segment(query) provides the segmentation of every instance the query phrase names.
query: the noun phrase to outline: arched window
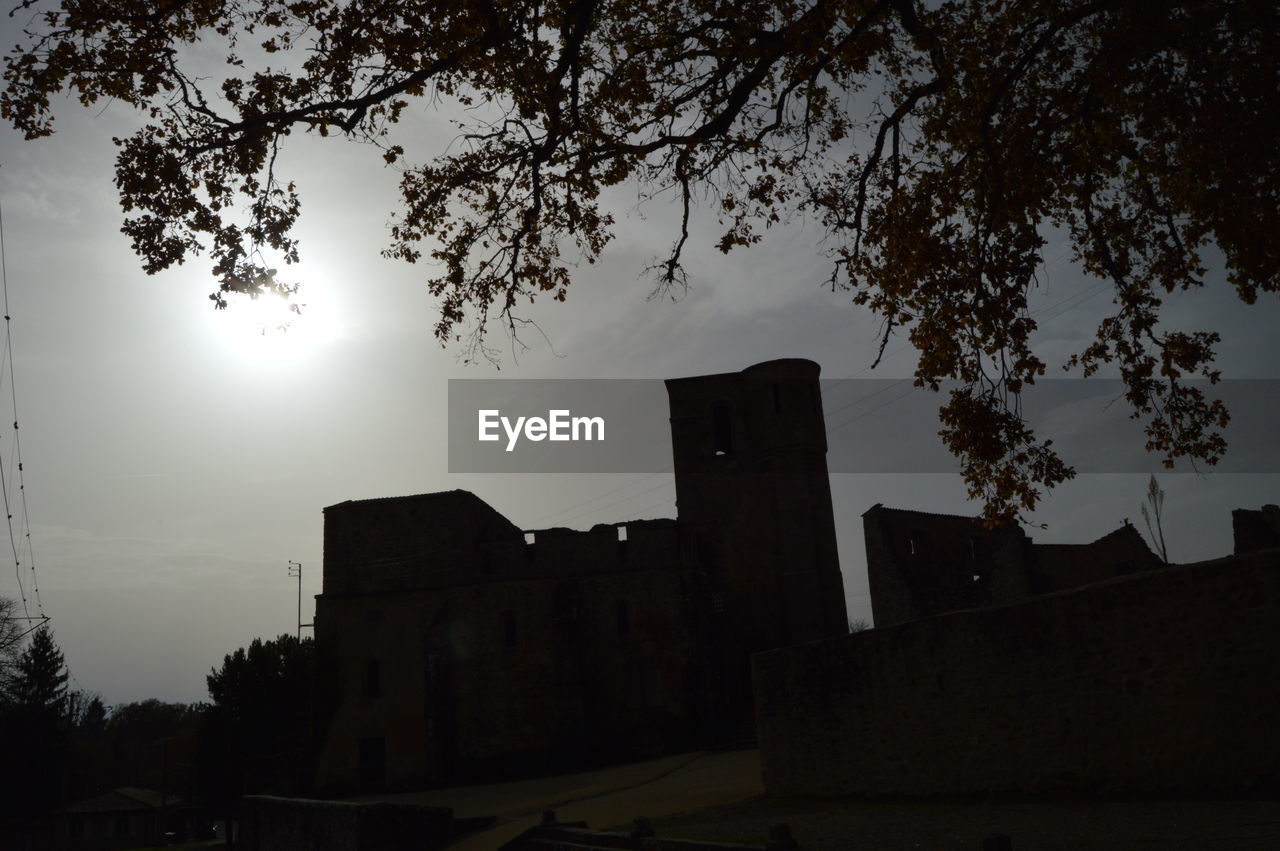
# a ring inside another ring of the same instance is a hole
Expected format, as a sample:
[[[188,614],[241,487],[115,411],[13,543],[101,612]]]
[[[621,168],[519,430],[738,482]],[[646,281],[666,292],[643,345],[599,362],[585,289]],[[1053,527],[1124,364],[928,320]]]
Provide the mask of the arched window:
[[[379,660],[372,659],[367,662],[365,674],[365,696],[372,699],[381,697],[381,674]]]

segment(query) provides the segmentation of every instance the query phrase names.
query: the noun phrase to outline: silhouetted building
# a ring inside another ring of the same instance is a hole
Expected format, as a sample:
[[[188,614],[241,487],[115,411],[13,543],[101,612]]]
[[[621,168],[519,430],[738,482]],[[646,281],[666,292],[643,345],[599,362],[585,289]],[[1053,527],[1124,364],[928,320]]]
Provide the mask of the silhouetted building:
[[[1273,504],[1265,504],[1260,510],[1236,509],[1232,512],[1234,547],[1235,555],[1280,547],[1280,506]]]
[[[325,508],[324,587],[316,606],[316,638],[324,670],[316,785],[328,789],[450,782],[569,768],[749,735],[753,724],[749,655],[756,651],[842,634],[848,630],[825,459],[826,445],[817,363],[780,359],[734,373],[668,380],[678,520],[638,520],[579,531],[561,528],[524,532],[476,496],[464,491],[346,502]]]
[[[207,824],[193,808],[174,796],[149,789],[122,787],[70,804],[56,817],[52,847],[82,851],[103,851],[159,845],[196,838],[198,825]]]
[[[753,658],[764,788],[772,795],[807,796],[1167,795],[1211,797],[1274,794],[1280,762],[1280,734],[1273,709],[1280,701],[1280,629],[1280,541],[1275,537],[1278,508],[1234,511],[1235,555],[1188,564],[1159,565],[1131,524],[1084,545],[1036,545],[1016,526],[989,531],[967,518],[875,507],[863,514],[876,629],[757,654]]]
[[[948,612],[1016,603],[1042,595],[1163,567],[1161,560],[1149,549],[1140,532],[1129,523],[1089,544],[1035,544],[1016,523],[989,530],[975,518],[887,508],[878,504],[863,514],[869,588],[876,628]]]

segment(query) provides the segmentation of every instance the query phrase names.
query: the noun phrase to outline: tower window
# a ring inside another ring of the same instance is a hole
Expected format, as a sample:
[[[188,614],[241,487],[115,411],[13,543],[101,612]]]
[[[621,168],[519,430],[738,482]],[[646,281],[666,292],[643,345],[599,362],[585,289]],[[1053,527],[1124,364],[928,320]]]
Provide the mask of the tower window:
[[[370,659],[366,665],[365,680],[365,696],[371,699],[375,699],[381,697],[381,678],[380,663],[375,659]]]
[[[509,649],[516,649],[518,642],[516,615],[514,611],[506,611],[504,614],[504,632],[505,646]]]
[[[771,384],[772,389],[773,411],[776,414],[781,412],[781,399],[780,388],[777,382]]]
[[[714,455],[726,455],[731,454],[732,450],[731,420],[728,406],[723,403],[716,403],[711,410],[713,449]]]
[[[629,634],[630,630],[630,622],[629,609],[628,604],[624,601],[617,603],[617,628],[619,636],[624,636]]]

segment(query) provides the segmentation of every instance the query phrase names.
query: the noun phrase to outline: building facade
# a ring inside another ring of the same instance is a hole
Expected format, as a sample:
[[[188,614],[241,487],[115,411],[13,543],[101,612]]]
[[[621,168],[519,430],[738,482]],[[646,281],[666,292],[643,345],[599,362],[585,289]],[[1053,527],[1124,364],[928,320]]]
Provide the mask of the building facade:
[[[977,518],[888,508],[878,504],[863,514],[868,576],[875,627],[884,627],[948,612],[1024,602],[1035,597],[1164,567],[1159,558],[1150,550],[1137,528],[1128,523],[1092,542],[1084,544],[1035,544],[1020,526],[1012,524],[988,530]]]
[[[460,491],[346,502],[325,508],[324,586],[317,600],[315,629],[322,669],[317,721],[316,786],[329,790],[462,782],[568,769],[742,737],[752,730],[751,653],[846,633],[847,623],[825,459],[826,445],[817,364],[781,359],[733,373],[667,380],[678,518],[599,525],[585,532],[563,528],[523,531],[471,492]]]

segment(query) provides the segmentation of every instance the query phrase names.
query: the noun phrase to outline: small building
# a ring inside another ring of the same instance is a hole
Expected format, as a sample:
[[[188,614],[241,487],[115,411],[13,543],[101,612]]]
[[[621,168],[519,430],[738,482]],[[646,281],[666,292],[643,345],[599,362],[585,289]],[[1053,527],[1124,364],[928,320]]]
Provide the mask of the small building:
[[[466,490],[346,502],[325,508],[324,580],[316,611],[317,648],[322,665],[316,786],[331,791],[483,780],[574,768],[752,736],[754,719],[749,658],[754,652],[846,633],[847,625],[825,456],[826,442],[817,363],[780,359],[734,373],[668,380],[678,518],[639,520],[579,530],[560,528],[524,531]]]
[[[169,839],[183,840],[194,837],[198,821],[196,811],[177,797],[152,790],[132,787],[121,787],[88,799],[78,801],[66,807],[55,821],[55,847],[81,851],[111,851],[149,845],[169,844]]]

